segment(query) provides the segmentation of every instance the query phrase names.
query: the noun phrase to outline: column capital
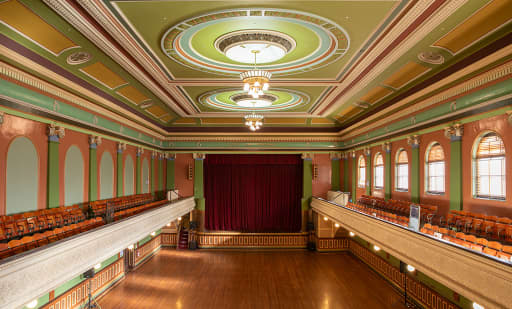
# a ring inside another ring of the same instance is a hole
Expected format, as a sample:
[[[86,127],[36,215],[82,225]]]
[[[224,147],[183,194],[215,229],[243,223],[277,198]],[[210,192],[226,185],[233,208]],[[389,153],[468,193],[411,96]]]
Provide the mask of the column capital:
[[[333,152],[335,153],[330,153],[330,159],[333,160],[340,160],[342,157],[342,153],[340,152]]]
[[[508,111],[506,112],[507,114],[507,120],[510,126],[511,125],[512,127],[512,111]]]
[[[391,153],[391,142],[384,142],[386,143],[382,144],[382,148],[384,152],[388,154]]]
[[[342,154],[341,152],[341,157],[343,160],[347,160],[349,157],[349,152],[343,152]]]
[[[59,139],[64,137],[65,135],[65,128],[58,126],[55,125],[55,123],[53,123],[49,125],[47,129],[47,133],[49,137],[49,141],[55,142],[59,142]]]
[[[412,135],[408,137],[407,140],[408,145],[410,145],[413,149],[415,148],[419,148],[420,140],[420,136],[418,135]]]
[[[126,145],[127,147],[126,143],[119,142],[117,145],[117,152],[119,153],[123,153],[124,150],[126,150]]]
[[[0,110],[0,125],[2,125],[4,121],[4,112],[1,112]]]
[[[301,156],[302,159],[305,160],[309,160],[309,161],[313,160],[314,156],[314,154],[310,153],[302,153]]]
[[[351,154],[351,158],[354,159],[356,158],[356,151],[354,150],[352,150],[350,156]]]
[[[364,147],[364,155],[368,157],[371,156],[371,151],[370,147],[366,147],[365,149]]]
[[[151,154],[151,158],[153,159],[157,157],[158,156],[158,152],[156,151],[152,151]]]
[[[450,141],[460,141],[462,138],[463,134],[463,130],[464,128],[462,124],[458,123],[456,123],[451,126],[447,127],[444,128],[444,131],[445,137],[450,139]]]
[[[165,154],[160,152],[158,153],[157,154],[158,160],[163,160],[165,158]]]
[[[204,160],[206,156],[206,154],[202,153],[193,153],[193,159],[196,160]]]
[[[176,158],[176,153],[166,153],[165,156],[166,159],[169,160],[175,160]]]
[[[142,156],[143,152],[144,154],[144,149],[140,147],[138,147],[136,151],[136,156],[138,157]]]
[[[99,136],[95,136],[91,135],[89,136],[89,140],[90,148],[92,149],[96,149],[97,147],[97,146],[101,145],[102,141],[102,138]]]

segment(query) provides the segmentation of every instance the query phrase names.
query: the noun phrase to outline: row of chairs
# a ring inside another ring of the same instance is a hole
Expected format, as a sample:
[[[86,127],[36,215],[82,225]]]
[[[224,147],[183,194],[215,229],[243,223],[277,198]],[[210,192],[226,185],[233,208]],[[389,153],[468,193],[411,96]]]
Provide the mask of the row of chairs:
[[[163,205],[168,203],[168,200],[160,200],[162,201],[157,201],[139,206],[119,211],[114,213],[114,219],[115,221],[132,216],[150,209],[156,208]]]
[[[463,211],[451,210],[449,214],[445,217],[440,217],[439,225],[450,229],[454,229],[460,232],[469,233],[484,236],[491,239],[508,242],[512,242],[512,219],[506,217],[488,216],[483,214],[473,213]]]
[[[503,244],[497,241],[489,241],[488,239],[465,233],[437,226],[437,225],[426,224],[419,230],[423,233],[428,234],[433,236],[440,235],[443,239],[457,244],[473,250],[493,256],[495,256],[506,261],[512,262],[512,246]]]
[[[417,204],[406,201],[394,200],[390,199],[386,201],[384,198],[366,195],[362,195],[358,200],[358,204],[361,204],[371,208],[383,210],[387,213],[391,213],[396,214],[400,216],[408,217],[410,212],[410,205],[413,204],[420,206],[421,222],[432,222],[432,220],[436,215],[438,210],[438,206],[423,204]]]
[[[20,240],[16,239],[11,240],[7,243],[0,243],[0,259],[6,258],[29,250],[34,249],[65,238],[96,228],[104,224],[104,220],[100,217],[90,219],[78,223],[74,223],[70,225],[62,227],[58,227],[52,230],[48,230],[42,233],[36,233],[31,236],[23,236]]]
[[[153,196],[149,193],[144,194],[139,194],[102,200],[90,202],[88,206],[93,216],[105,216],[107,212],[107,208],[114,213],[122,210],[127,209],[144,204],[149,203],[153,201]]]
[[[346,207],[365,213],[369,215],[372,215],[384,220],[397,224],[407,227],[409,223],[409,218],[405,216],[401,216],[390,212],[378,209],[372,208],[362,204],[355,204],[348,202]]]
[[[78,205],[72,205],[74,206],[52,208],[5,216],[0,216],[0,242],[5,242],[11,240],[20,238],[38,232],[79,223],[87,219]]]

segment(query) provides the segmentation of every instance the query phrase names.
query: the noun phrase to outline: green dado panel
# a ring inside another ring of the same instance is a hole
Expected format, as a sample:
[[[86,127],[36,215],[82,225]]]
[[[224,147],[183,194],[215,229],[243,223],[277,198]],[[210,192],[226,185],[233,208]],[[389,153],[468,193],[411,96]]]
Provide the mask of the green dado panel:
[[[149,174],[149,163],[146,157],[143,159],[142,168],[142,193],[149,193],[149,181],[150,183]]]
[[[7,156],[6,181],[6,215],[16,213],[37,210],[38,184],[38,173],[39,169],[37,152],[34,145],[28,138],[22,137],[18,137],[10,145]]]
[[[71,205],[84,202],[84,164],[83,157],[81,152],[77,146],[73,145],[67,150],[65,159],[64,176],[64,187],[65,205]]]
[[[124,194],[125,196],[134,194],[134,165],[133,160],[131,156],[127,155],[125,162],[124,169]]]
[[[100,161],[100,199],[108,199],[114,197],[114,165],[112,156],[109,152],[104,152]]]

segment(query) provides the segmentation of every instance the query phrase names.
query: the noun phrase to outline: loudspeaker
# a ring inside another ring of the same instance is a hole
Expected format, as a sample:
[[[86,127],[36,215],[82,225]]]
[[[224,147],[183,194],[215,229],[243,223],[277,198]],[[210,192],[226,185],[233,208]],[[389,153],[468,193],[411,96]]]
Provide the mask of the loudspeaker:
[[[83,273],[83,277],[87,279],[93,278],[95,274],[95,272],[94,268],[92,268]]]
[[[400,273],[406,273],[407,269],[406,270],[407,264],[401,261],[400,262]]]

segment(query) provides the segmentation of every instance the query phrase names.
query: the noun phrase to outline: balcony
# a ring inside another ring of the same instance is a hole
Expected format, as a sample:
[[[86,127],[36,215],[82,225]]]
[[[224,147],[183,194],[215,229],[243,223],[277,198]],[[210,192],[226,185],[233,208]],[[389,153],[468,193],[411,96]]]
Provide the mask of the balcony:
[[[76,277],[100,262],[120,252],[138,240],[161,228],[170,222],[192,211],[195,206],[194,197],[172,201],[166,205],[142,213],[63,240],[4,260],[0,264],[0,308],[16,308],[21,306]]]
[[[313,198],[311,205],[313,210],[320,215],[325,216],[340,224],[344,228],[355,233],[362,238],[376,245],[402,261],[415,267],[426,275],[456,292],[482,305],[486,308],[508,308],[512,302],[512,294],[509,289],[512,285],[512,269],[511,264],[492,257],[477,253],[460,246],[420,233],[415,232],[403,227],[353,210],[319,198]]]

